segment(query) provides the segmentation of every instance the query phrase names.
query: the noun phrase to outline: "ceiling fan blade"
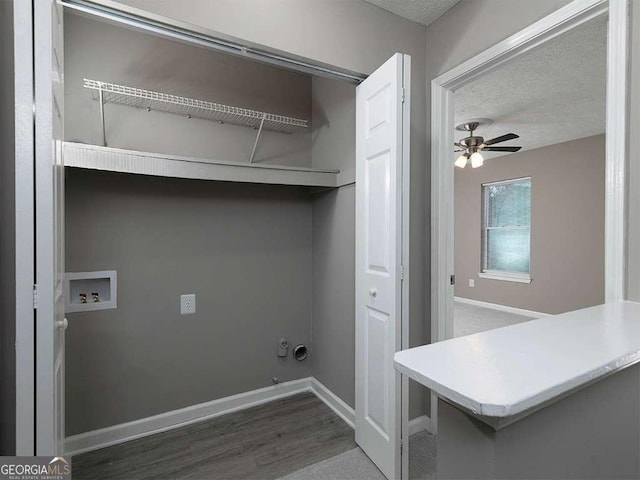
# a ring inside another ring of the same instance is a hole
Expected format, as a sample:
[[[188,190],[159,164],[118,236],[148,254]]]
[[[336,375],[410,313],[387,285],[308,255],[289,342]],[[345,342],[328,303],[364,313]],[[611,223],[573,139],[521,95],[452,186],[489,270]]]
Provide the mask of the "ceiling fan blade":
[[[499,146],[497,147],[486,147],[481,150],[484,151],[505,152],[517,152],[523,148],[520,146],[516,147],[508,146],[501,147]]]
[[[484,145],[488,146],[494,144],[499,143],[510,140],[519,138],[519,135],[517,135],[513,133],[509,133],[489,140],[484,141]]]

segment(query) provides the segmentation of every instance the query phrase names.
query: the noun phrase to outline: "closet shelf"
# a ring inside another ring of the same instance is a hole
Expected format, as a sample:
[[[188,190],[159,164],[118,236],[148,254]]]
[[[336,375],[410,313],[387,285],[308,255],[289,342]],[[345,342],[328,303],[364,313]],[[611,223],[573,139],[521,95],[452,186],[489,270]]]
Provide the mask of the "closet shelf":
[[[341,187],[342,178],[339,170],[319,169],[300,167],[222,161],[153,153],[69,142],[63,142],[63,159],[65,167],[74,167],[88,169],[154,176],[236,182],[323,187]]]
[[[244,126],[258,128],[262,125],[262,129],[285,133],[291,133],[308,127],[308,120],[279,115],[185,97],[89,79],[84,78],[84,87],[91,90],[93,98],[98,101],[102,95],[103,103],[111,103],[152,110]]]

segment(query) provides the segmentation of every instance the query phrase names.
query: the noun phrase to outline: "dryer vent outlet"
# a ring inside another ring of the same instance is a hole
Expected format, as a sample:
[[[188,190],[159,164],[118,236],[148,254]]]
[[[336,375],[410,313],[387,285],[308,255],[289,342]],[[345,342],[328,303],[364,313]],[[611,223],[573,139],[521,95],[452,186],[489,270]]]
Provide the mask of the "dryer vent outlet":
[[[308,355],[308,351],[306,346],[302,344],[300,344],[293,348],[293,355],[296,360],[301,361],[305,360],[306,359]]]

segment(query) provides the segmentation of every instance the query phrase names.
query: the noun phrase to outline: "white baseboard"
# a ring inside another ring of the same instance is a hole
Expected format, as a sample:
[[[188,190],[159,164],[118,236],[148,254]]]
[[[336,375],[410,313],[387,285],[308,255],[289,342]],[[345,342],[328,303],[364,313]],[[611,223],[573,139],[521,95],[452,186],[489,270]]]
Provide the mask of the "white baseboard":
[[[320,382],[312,377],[292,381],[215,400],[149,417],[68,437],[65,441],[65,455],[74,455],[122,443],[223,415],[308,391],[312,392],[352,428],[354,428],[355,413],[352,408]]]
[[[512,307],[480,301],[461,297],[454,297],[454,301],[456,302],[473,305],[481,307],[515,314],[537,318],[540,318],[550,316],[550,314]]]
[[[354,428],[355,416],[354,409],[337,396],[324,385],[312,376],[311,379],[311,391],[330,408],[352,428]]]
[[[427,431],[433,434],[435,433],[432,427],[432,423],[430,417],[425,415],[418,417],[409,421],[409,436],[412,436],[422,431]]]
[[[344,419],[343,415],[337,409],[341,400],[322,386],[328,393],[323,393],[324,397],[335,396],[336,409],[324,398],[314,391],[311,377],[300,379],[239,394],[133,421],[68,437],[65,441],[65,455],[73,455],[117,444],[162,432],[255,406],[304,392],[313,391],[339,415]]]

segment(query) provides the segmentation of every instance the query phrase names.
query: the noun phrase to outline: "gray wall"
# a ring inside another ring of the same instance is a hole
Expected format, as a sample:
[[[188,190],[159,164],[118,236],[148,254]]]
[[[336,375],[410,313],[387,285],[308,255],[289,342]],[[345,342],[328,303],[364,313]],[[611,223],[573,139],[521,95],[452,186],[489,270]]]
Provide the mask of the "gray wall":
[[[313,204],[313,313],[312,332],[314,356],[313,361],[313,376],[351,406],[355,406],[355,322],[354,318],[355,304],[355,259],[353,253],[355,249],[355,184],[335,190],[328,191],[316,195]]]
[[[347,82],[319,77],[312,77],[312,121],[313,125],[311,154],[313,167],[339,169],[343,174],[350,175],[355,182],[355,95],[356,85]]]
[[[118,270],[118,309],[68,314],[66,370],[67,434],[72,435],[271,385],[271,378],[276,375],[282,382],[310,375],[310,361],[281,360],[275,356],[278,337],[288,337],[292,344],[311,342],[312,205],[307,193],[299,188],[154,178],[70,169],[67,180],[66,243],[68,271]],[[196,293],[197,314],[183,316],[179,312],[179,296],[186,293]]]
[[[482,168],[455,169],[455,252],[456,296],[551,314],[556,314],[604,303],[604,220],[605,135],[600,135],[499,157],[487,160]],[[521,177],[531,177],[532,185],[530,274],[533,282],[526,284],[479,278],[477,274],[481,271],[482,184]],[[475,287],[469,287],[468,279],[475,279]]]
[[[0,76],[0,167],[0,316],[2,320],[0,324],[0,455],[14,455],[16,446],[16,383],[16,358],[15,354],[16,326],[16,289],[15,276],[16,272],[15,251],[15,147],[14,88],[14,56],[13,1],[1,1],[0,6],[0,63],[3,67]]]
[[[531,24],[570,2],[570,0],[538,0],[534,2],[526,0],[462,0],[427,28],[427,73],[429,81]],[[491,28],[486,28],[490,21]]]
[[[502,479],[506,480],[527,479],[637,479],[640,475],[640,380],[640,367],[634,365],[583,388],[497,431],[486,424],[440,399],[438,405],[439,431],[437,439],[437,479]]]
[[[68,14],[65,19],[65,140],[101,145],[102,139],[99,118],[99,104],[83,86],[83,78],[99,80],[299,118],[311,120],[311,77],[297,73],[165,39],[145,33],[108,24],[75,14]],[[106,104],[105,109],[107,146],[239,162],[248,162],[257,132],[250,128],[157,112],[111,104]],[[311,166],[311,134],[309,129],[289,135],[266,131],[262,133],[255,162]]]
[[[314,196],[313,209],[313,312],[312,333],[314,349],[313,375],[349,405],[355,407],[355,185],[350,185],[334,190],[328,190]],[[312,165],[319,168],[337,168],[354,179],[355,171],[355,85],[330,79],[313,77],[313,128]]]
[[[313,207],[313,310],[312,333],[314,350],[313,375],[349,405],[355,406],[355,191],[354,184],[334,190],[327,190],[314,196]],[[353,178],[355,166],[355,85],[330,79],[314,77],[312,106],[313,126],[312,164],[318,168],[337,168]]]
[[[369,74],[396,52],[406,53],[412,56],[411,181],[410,190],[411,200],[410,239],[411,243],[410,342],[414,346],[428,341],[429,323],[428,317],[429,291],[427,280],[429,273],[426,256],[428,214],[424,181],[428,165],[425,139],[427,90],[425,61],[426,57],[425,27],[397,16],[360,0],[338,1],[314,0],[284,0],[277,2],[265,2],[254,0],[219,0],[212,2],[189,0],[178,3],[170,0],[122,0],[118,2],[207,28],[217,32],[321,62]],[[314,368],[318,362],[320,371],[324,371],[323,382],[341,386],[335,393],[345,399],[352,398],[354,387],[347,373],[322,367],[320,363],[336,352],[314,347]],[[347,148],[354,148],[339,144],[327,149],[323,160],[319,160],[320,139],[314,152],[312,162],[316,165],[326,162],[342,163]],[[414,417],[424,413],[425,396],[421,387],[413,386],[411,390],[410,415]],[[342,335],[349,336],[353,330],[353,312],[341,312],[346,321],[339,327]],[[353,200],[344,195],[336,193],[336,211],[354,204]],[[349,248],[349,232],[345,232],[341,244],[345,248]],[[353,348],[344,354],[353,355]],[[326,160],[333,155],[336,160]],[[345,288],[350,287],[345,280]]]

